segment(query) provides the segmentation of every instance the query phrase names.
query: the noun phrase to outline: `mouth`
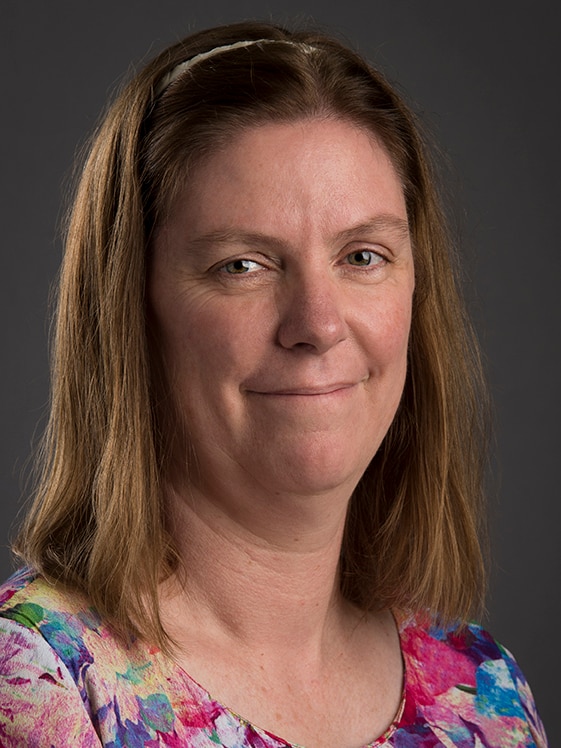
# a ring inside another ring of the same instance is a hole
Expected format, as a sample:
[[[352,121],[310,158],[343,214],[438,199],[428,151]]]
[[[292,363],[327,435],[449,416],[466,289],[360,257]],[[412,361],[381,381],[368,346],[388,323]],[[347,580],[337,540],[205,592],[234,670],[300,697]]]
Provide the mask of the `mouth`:
[[[267,390],[249,390],[250,393],[264,396],[277,397],[318,397],[336,394],[351,389],[358,384],[355,382],[342,382],[318,386],[316,385],[312,386],[292,387]]]

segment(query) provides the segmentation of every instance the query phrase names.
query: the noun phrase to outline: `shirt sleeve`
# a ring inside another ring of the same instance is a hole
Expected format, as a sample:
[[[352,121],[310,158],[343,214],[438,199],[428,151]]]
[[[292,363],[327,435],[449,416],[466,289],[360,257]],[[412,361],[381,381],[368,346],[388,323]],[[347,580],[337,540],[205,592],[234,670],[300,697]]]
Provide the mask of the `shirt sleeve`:
[[[60,658],[52,649],[39,632],[12,620],[0,618],[0,745],[6,748],[99,748],[102,744],[92,723],[88,710],[70,673]]]
[[[548,742],[543,724],[538,713],[534,698],[529,685],[526,679],[514,657],[507,649],[501,647],[504,659],[512,677],[517,690],[518,695],[527,720],[530,731],[536,748],[548,748]]]

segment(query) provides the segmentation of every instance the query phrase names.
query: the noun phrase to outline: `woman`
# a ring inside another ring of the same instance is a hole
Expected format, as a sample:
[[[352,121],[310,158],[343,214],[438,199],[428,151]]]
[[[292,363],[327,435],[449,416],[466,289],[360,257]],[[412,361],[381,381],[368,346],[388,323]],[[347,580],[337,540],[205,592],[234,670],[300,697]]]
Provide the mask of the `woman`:
[[[198,33],[160,54],[122,93],[95,136],[76,196],[61,279],[55,345],[52,411],[39,490],[15,549],[27,565],[2,588],[0,734],[5,745],[336,746],[543,746],[547,742],[527,684],[511,656],[468,619],[482,599],[483,569],[479,544],[483,418],[478,357],[455,288],[450,249],[423,144],[410,111],[377,72],[338,42],[314,33],[294,33],[265,24],[240,24]]]

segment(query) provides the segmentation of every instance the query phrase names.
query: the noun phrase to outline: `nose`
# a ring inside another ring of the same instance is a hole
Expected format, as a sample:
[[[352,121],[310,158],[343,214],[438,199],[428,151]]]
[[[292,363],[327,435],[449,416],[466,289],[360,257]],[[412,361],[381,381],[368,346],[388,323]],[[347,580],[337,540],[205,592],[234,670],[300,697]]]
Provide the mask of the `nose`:
[[[281,292],[283,297],[280,301],[280,318],[278,332],[278,342],[283,348],[307,350],[314,353],[324,353],[347,337],[347,325],[344,314],[344,302],[342,289],[338,288],[335,280],[327,277],[293,279]]]

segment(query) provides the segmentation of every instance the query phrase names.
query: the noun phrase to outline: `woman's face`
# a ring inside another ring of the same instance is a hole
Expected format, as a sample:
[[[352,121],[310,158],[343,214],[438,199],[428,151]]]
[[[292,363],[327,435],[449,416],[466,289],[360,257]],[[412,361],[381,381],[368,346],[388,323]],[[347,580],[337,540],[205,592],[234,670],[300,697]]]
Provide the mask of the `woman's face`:
[[[155,239],[148,288],[150,317],[177,413],[188,440],[181,447],[194,453],[197,470],[188,477],[203,494],[215,496],[236,486],[275,493],[316,494],[343,487],[350,494],[380,444],[396,412],[404,384],[414,282],[413,258],[402,185],[386,152],[370,134],[340,119],[318,119],[286,124],[268,124],[248,129],[198,166]]]

